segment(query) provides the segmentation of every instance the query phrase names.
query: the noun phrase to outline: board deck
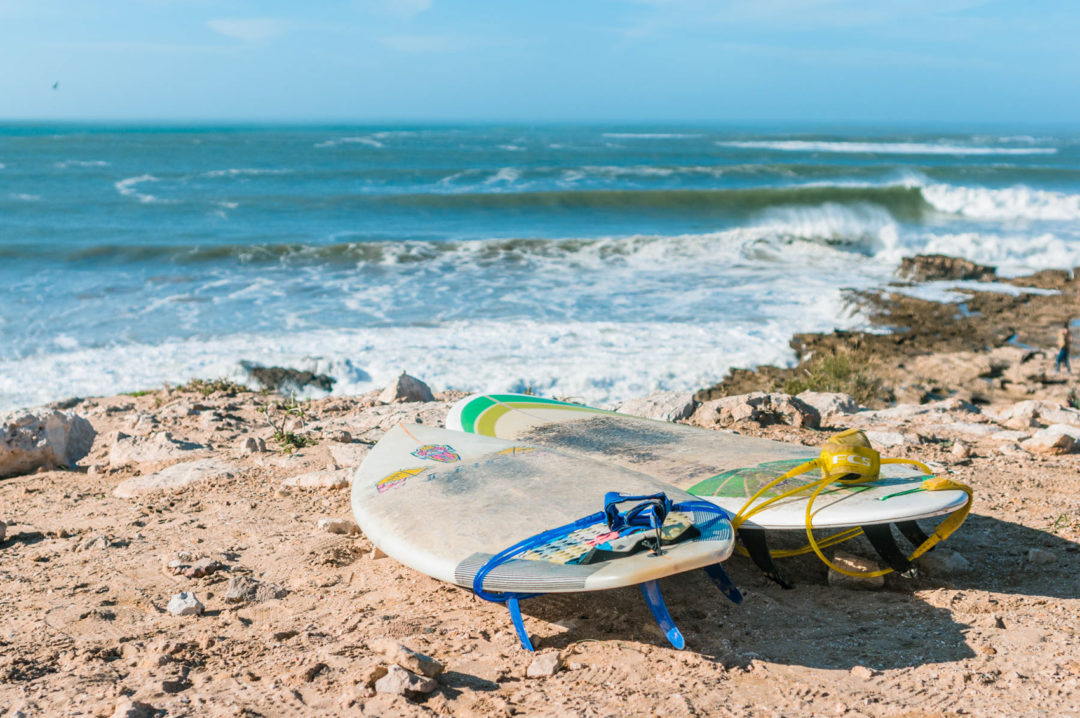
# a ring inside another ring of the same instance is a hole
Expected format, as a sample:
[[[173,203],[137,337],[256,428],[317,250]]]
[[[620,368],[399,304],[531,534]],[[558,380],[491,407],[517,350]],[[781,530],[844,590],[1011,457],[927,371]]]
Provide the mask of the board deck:
[[[734,513],[763,485],[819,454],[816,448],[631,416],[550,399],[520,394],[481,394],[464,398],[452,407],[445,422],[448,428],[477,434],[530,443],[640,471],[700,497],[705,498]],[[951,513],[964,505],[968,495],[958,490],[926,491],[920,487],[926,476],[909,466],[884,465],[879,480],[853,486],[832,485],[818,496],[813,506],[813,525],[817,528],[836,528],[922,519]],[[806,495],[797,495],[777,502],[753,516],[747,525],[767,529],[805,529]],[[762,500],[821,477],[819,471],[786,480],[763,496]]]
[[[642,495],[664,492],[675,502],[696,500],[690,495],[642,473],[518,441],[511,441],[418,425],[399,425],[386,434],[357,469],[352,488],[352,507],[359,526],[374,545],[394,559],[431,577],[470,588],[479,569],[495,554],[520,541],[603,510],[605,491]],[[646,549],[607,560],[589,560],[642,537],[613,535],[602,520],[567,537],[536,547],[520,558],[498,566],[483,581],[484,590],[524,593],[547,593],[596,590],[634,585],[717,563],[731,556],[735,534],[727,517],[708,512],[670,513],[663,527],[665,538],[682,537],[657,555]]]

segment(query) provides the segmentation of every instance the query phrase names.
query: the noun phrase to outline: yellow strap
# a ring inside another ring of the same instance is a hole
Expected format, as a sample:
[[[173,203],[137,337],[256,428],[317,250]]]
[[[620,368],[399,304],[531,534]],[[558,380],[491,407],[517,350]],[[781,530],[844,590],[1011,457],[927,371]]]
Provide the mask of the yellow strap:
[[[836,471],[835,456],[842,447],[854,454],[871,458],[872,465],[903,464],[914,466],[925,474],[933,474],[928,466],[916,460],[901,458],[878,458],[870,447],[843,445],[843,440],[861,432],[849,430],[829,439],[819,458],[805,462],[760,487],[743,505],[731,521],[736,530],[751,517],[776,502],[808,491],[812,492],[807,504],[805,521],[808,544],[798,549],[769,551],[774,558],[784,558],[814,552],[822,562],[839,573],[850,576],[868,578],[881,576],[894,571],[890,568],[869,572],[854,572],[839,567],[825,556],[822,549],[837,545],[863,534],[862,528],[855,527],[840,532],[820,541],[813,534],[813,504],[824,488],[835,482],[848,486],[872,481],[878,478],[877,465],[872,474],[855,465],[856,472]],[[973,500],[973,493],[970,487],[941,477],[932,477],[923,482],[922,488],[929,491],[944,490],[962,490],[969,498],[962,507],[953,513],[934,530],[933,534],[907,558],[912,562],[956,531],[968,516]],[[776,485],[814,469],[820,469],[823,475],[821,479],[786,491],[755,505],[755,501]],[[749,551],[738,545],[736,550],[746,557]]]

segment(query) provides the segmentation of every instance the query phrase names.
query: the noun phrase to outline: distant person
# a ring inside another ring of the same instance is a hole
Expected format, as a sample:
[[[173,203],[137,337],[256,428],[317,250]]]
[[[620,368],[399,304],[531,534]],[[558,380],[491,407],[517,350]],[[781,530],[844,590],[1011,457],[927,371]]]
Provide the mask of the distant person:
[[[1069,321],[1065,319],[1063,326],[1058,335],[1057,347],[1059,351],[1058,352],[1055,365],[1055,373],[1059,373],[1062,364],[1064,364],[1067,373],[1071,374],[1071,367],[1069,361],[1069,357],[1071,336],[1069,328]]]

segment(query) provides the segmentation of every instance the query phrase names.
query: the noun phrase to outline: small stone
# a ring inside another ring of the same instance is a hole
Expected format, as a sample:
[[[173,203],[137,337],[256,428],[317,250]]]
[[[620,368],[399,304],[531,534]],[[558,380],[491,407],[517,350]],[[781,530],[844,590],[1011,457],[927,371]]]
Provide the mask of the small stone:
[[[318,662],[306,667],[300,672],[299,676],[302,681],[306,683],[310,683],[321,674],[328,669],[327,663]]]
[[[693,392],[667,391],[651,394],[647,396],[628,400],[620,404],[616,410],[622,413],[656,420],[673,422],[687,419],[692,415],[696,406]]]
[[[276,641],[281,642],[294,637],[298,635],[298,631],[291,629],[287,629],[285,630],[277,631],[272,634],[272,638]]]
[[[370,649],[383,655],[386,659],[395,664],[414,673],[430,677],[434,677],[442,673],[445,665],[435,659],[412,649],[398,642],[387,639],[375,639],[368,644]]]
[[[173,596],[168,603],[167,609],[170,614],[178,616],[196,615],[201,615],[206,608],[198,600],[193,592],[182,592]]]
[[[285,597],[288,591],[272,583],[265,583],[249,576],[240,575],[230,578],[224,599],[225,603],[234,604],[248,602],[258,603],[273,599]]]
[[[183,675],[174,675],[162,679],[161,684],[162,691],[169,694],[179,693],[192,685]]]
[[[561,667],[561,660],[557,652],[549,652],[540,654],[535,657],[527,668],[526,675],[529,678],[543,678],[550,677],[556,674]]]
[[[117,704],[110,718],[151,718],[156,713],[156,709],[152,706],[142,702],[126,699]]]
[[[327,438],[331,441],[339,443],[349,444],[353,441],[351,433],[345,430],[337,430],[329,433]]]
[[[387,674],[375,682],[375,688],[377,692],[403,696],[416,695],[424,695],[432,692],[438,688],[438,683],[432,678],[424,676],[419,676],[396,665],[392,665],[387,668]]]
[[[354,521],[348,519],[334,518],[323,518],[318,521],[318,527],[328,533],[342,535],[353,535],[361,533],[358,526]]]
[[[1021,447],[1027,451],[1034,453],[1054,455],[1071,453],[1080,441],[1080,428],[1064,424],[1055,424],[1036,432],[1030,439],[1021,442]]]
[[[933,550],[918,558],[916,562],[920,570],[931,576],[946,576],[959,573],[968,573],[971,569],[971,564],[964,556],[957,552],[939,545]]]
[[[5,541],[7,525],[4,521],[0,520],[0,542]]]
[[[188,578],[198,578],[205,577],[225,567],[222,564],[210,558],[203,558],[181,571],[183,575]]]
[[[434,400],[431,390],[424,382],[403,372],[379,394],[378,400],[385,404],[400,402],[429,402]]]
[[[873,677],[876,673],[873,669],[860,665],[855,665],[850,672],[853,677],[865,680]]]
[[[364,686],[370,689],[374,689],[376,682],[380,679],[387,675],[388,671],[387,667],[379,663],[374,663],[362,668],[359,672],[359,683]]]
[[[864,432],[873,447],[880,448],[886,448],[900,446],[910,443],[905,435],[899,432],[891,431],[879,431],[869,430]]]
[[[106,549],[113,544],[111,540],[107,535],[99,534],[88,539],[77,547],[77,551],[85,551],[97,549],[100,550]]]
[[[884,586],[884,576],[867,577],[859,576],[849,576],[830,568],[827,580],[830,586],[859,590],[877,590]],[[873,561],[844,552],[837,551],[833,559],[833,563],[846,570],[861,573],[874,572],[882,569]]]
[[[971,457],[971,449],[969,445],[961,441],[955,441],[950,451],[951,456],[957,459],[965,459]]]
[[[377,547],[373,547],[369,555],[371,560],[380,560],[388,557],[387,554]]]
[[[240,441],[240,455],[249,455],[266,451],[265,440],[257,437],[246,437]]]
[[[1028,550],[1027,558],[1028,562],[1035,565],[1049,565],[1057,562],[1058,558],[1056,554],[1048,550],[1037,548],[1032,548]]]

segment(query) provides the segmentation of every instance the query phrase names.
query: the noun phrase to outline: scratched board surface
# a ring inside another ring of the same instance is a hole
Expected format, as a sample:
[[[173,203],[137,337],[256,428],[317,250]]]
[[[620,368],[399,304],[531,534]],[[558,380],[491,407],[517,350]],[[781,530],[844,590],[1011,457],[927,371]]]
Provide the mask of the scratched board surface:
[[[491,394],[465,397],[452,408],[446,420],[447,428],[512,440],[517,440],[640,471],[695,495],[705,498],[736,513],[760,487],[819,454],[815,448],[635,417],[539,397],[516,394]],[[816,499],[813,506],[813,526],[823,528],[873,524],[932,517],[956,511],[967,499],[962,491],[924,491],[921,483],[927,476],[908,466],[886,465],[878,481],[850,487],[832,486]],[[805,529],[807,495],[798,495],[779,501],[754,515],[751,522],[764,528]],[[819,479],[821,472],[813,471],[787,479],[763,495],[759,501]]]
[[[689,494],[639,472],[562,453],[536,445],[416,425],[399,425],[386,434],[357,470],[353,483],[352,504],[359,526],[374,544],[394,559],[430,576],[469,587],[477,571],[491,556],[520,541],[603,510],[605,492],[642,495],[664,492],[674,501],[694,500]],[[484,583],[485,589],[524,592],[582,591],[627,586],[717,563],[730,556],[734,536],[728,519],[714,513],[686,511],[670,513],[662,529],[663,551],[655,556],[644,541],[652,537],[639,530],[612,532],[601,519],[578,528],[574,533],[541,544],[489,574]]]

